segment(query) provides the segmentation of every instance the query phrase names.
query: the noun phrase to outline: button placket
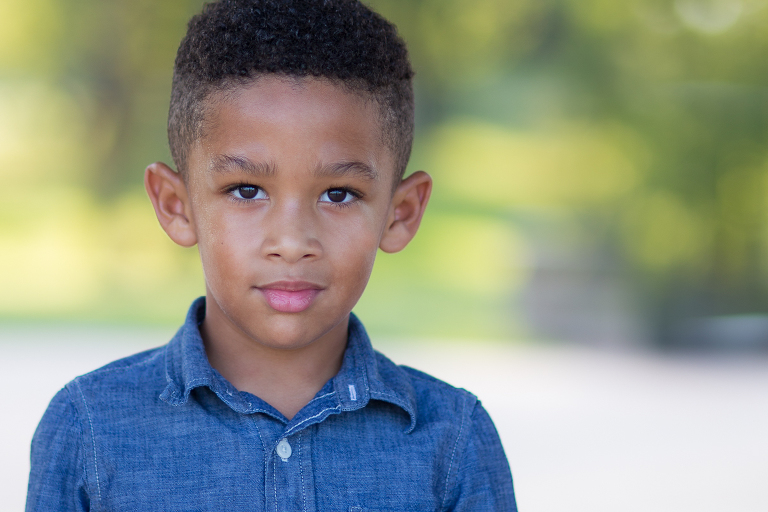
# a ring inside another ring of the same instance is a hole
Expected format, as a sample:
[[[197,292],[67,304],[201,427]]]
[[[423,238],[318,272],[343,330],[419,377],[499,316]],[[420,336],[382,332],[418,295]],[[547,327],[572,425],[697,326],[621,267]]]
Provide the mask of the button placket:
[[[265,495],[266,510],[277,511],[316,512],[315,505],[315,489],[312,463],[306,436],[302,432],[287,436],[284,431],[281,436],[274,439],[271,452],[268,458]]]

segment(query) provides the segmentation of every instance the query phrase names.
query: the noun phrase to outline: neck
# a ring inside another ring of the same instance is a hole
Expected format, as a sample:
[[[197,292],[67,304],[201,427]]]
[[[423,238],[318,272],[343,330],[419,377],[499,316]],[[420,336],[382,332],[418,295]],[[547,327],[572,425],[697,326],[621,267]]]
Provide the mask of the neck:
[[[289,349],[271,347],[259,342],[233,326],[223,314],[216,314],[215,308],[207,308],[205,320],[200,328],[209,362],[218,372],[240,391],[245,391],[257,396],[271,405],[290,420],[297,412],[313,399],[326,382],[337,374],[341,366],[347,341],[348,317],[321,337],[302,347]]]

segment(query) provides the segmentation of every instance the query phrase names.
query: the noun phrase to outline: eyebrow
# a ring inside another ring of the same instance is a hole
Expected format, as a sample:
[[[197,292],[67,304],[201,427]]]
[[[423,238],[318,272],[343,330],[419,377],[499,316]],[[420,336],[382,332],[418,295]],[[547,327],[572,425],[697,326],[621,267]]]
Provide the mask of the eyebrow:
[[[339,178],[343,177],[354,176],[370,181],[374,181],[378,179],[378,174],[376,170],[363,162],[355,161],[331,164],[319,167],[315,172],[316,177],[335,177]]]
[[[250,175],[260,177],[271,177],[276,175],[277,171],[275,164],[271,162],[261,162],[255,163],[246,157],[233,155],[220,154],[213,157],[209,169],[215,173],[222,173],[243,172]],[[369,181],[374,181],[378,179],[378,172],[370,166],[360,161],[353,161],[330,164],[318,167],[315,171],[315,177],[332,177],[339,178],[351,176],[356,176]]]
[[[215,173],[222,173],[243,172],[252,176],[265,177],[270,177],[276,175],[276,168],[274,164],[270,162],[261,162],[255,163],[245,157],[232,155],[221,154],[213,157],[210,164],[209,169]]]

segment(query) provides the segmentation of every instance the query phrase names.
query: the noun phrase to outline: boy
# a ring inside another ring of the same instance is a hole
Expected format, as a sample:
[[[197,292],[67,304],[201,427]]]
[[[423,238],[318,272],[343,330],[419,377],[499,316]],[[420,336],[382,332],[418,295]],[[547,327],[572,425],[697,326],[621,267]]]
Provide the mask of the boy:
[[[124,359],[72,381],[54,397],[34,436],[27,510],[226,510],[315,511],[411,510],[516,511],[509,468],[493,424],[475,397],[414,370],[397,366],[373,350],[362,325],[350,312],[367,284],[377,249],[399,252],[416,233],[431,191],[431,178],[422,171],[403,179],[413,136],[412,74],[405,47],[392,25],[354,0],[221,0],[191,20],[175,64],[169,123],[169,142],[178,173],[159,162],[146,168],[145,184],[160,223],[171,239],[183,246],[198,245],[205,276],[206,296],[194,302],[182,327],[168,345]]]

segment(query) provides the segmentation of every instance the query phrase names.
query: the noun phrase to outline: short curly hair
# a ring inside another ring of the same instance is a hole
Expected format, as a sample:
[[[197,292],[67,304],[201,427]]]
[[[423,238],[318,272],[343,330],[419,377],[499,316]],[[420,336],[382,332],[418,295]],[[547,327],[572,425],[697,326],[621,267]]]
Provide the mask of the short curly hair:
[[[328,79],[351,91],[366,94],[376,102],[379,108],[383,140],[393,153],[398,181],[404,174],[411,152],[414,124],[413,73],[404,41],[398,36],[395,26],[357,0],[221,0],[205,5],[201,13],[190,19],[187,33],[181,42],[175,61],[168,124],[169,147],[177,169],[186,177],[190,149],[203,135],[207,100],[211,94],[247,85],[265,74],[276,74],[295,78],[312,77]]]

